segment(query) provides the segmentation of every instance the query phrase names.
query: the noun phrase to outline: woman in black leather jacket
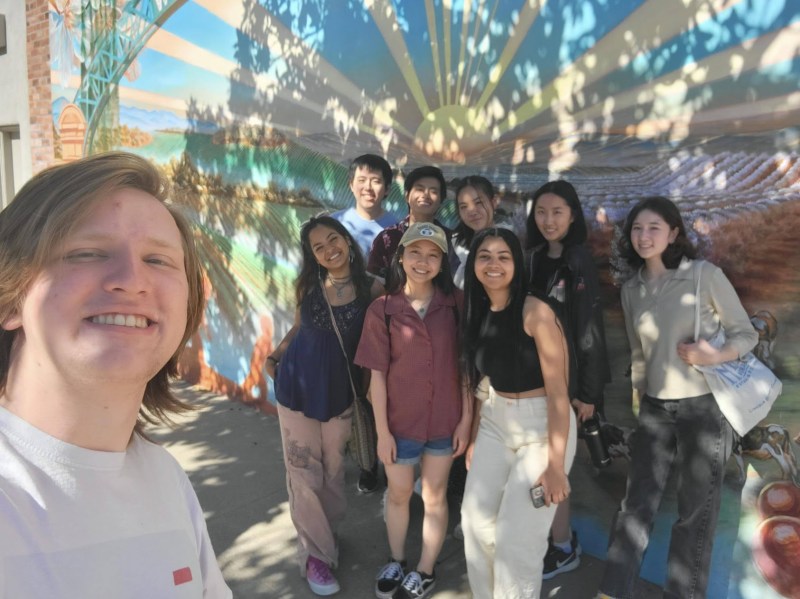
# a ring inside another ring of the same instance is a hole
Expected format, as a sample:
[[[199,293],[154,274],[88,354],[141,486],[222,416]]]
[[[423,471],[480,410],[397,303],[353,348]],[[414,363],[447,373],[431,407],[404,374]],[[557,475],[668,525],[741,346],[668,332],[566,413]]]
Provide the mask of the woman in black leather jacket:
[[[611,379],[607,357],[597,270],[592,256],[586,245],[587,229],[580,201],[574,187],[565,180],[547,182],[536,191],[533,197],[533,206],[527,221],[527,243],[526,264],[529,288],[535,289],[557,301],[563,307],[560,316],[565,326],[570,347],[571,363],[570,374],[571,402],[581,423],[603,411],[603,387]],[[543,578],[547,579],[579,567],[581,549],[575,534],[571,532],[569,521],[569,501],[560,503],[552,528],[551,544],[545,559]]]

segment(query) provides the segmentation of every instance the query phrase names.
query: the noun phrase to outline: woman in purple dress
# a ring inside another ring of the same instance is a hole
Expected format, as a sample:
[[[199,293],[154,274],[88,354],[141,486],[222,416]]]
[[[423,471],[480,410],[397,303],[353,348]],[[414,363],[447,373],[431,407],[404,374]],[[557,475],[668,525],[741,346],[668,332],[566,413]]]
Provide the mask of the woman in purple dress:
[[[274,379],[282,438],[291,516],[298,534],[298,553],[301,571],[313,592],[319,595],[338,593],[339,585],[331,570],[339,563],[335,529],[345,513],[344,466],[345,445],[350,435],[353,397],[350,381],[351,374],[357,386],[361,381],[360,371],[352,362],[359,340],[366,310],[372,298],[383,292],[382,286],[366,272],[364,260],[354,239],[341,223],[328,216],[310,218],[301,229],[303,263],[295,284],[297,307],[294,325],[267,360],[267,372]]]

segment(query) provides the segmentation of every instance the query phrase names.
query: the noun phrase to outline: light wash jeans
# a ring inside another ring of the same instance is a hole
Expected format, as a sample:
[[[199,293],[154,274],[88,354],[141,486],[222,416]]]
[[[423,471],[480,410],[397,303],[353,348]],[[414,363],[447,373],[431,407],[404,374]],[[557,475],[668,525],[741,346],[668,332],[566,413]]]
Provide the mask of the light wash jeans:
[[[474,599],[538,599],[541,590],[543,559],[547,549],[549,528],[555,515],[556,506],[533,508],[530,489],[546,468],[548,462],[547,401],[546,397],[507,399],[499,396],[490,388],[488,398],[482,403],[481,419],[462,504],[462,521],[468,576]],[[574,414],[570,408],[570,425],[564,466],[568,473],[574,459],[576,444],[576,422]]]
[[[712,394],[677,400],[660,400],[645,395],[640,405],[639,424],[632,437],[631,454],[626,495],[612,523],[606,567],[600,588],[601,592],[619,599],[632,599],[637,596],[635,586],[652,527],[673,463],[678,470],[678,520],[673,524],[668,556],[667,578],[663,597],[673,599],[700,599],[706,596],[713,540],[719,512],[725,463],[731,454],[734,432],[718,408]]]
[[[345,483],[345,445],[350,435],[352,422],[352,406],[340,415],[325,422],[306,417],[302,412],[291,410],[279,404],[277,408],[281,431],[290,514],[298,535],[298,559],[301,575],[305,575],[307,558],[310,554],[334,568],[338,565],[338,549],[335,537],[337,527],[345,514],[346,506]]]

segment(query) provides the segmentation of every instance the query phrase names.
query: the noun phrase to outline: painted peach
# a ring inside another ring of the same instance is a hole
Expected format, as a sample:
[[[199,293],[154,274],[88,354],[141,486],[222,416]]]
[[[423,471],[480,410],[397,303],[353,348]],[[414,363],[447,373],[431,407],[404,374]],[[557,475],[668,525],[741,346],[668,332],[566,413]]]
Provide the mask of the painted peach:
[[[792,599],[800,599],[800,518],[785,516],[774,516],[766,520],[758,527],[753,544],[752,553],[754,562],[766,582],[777,592],[783,596]]]
[[[800,517],[800,490],[791,481],[775,481],[766,485],[759,494],[757,502],[757,507],[763,519],[773,516],[783,515]]]

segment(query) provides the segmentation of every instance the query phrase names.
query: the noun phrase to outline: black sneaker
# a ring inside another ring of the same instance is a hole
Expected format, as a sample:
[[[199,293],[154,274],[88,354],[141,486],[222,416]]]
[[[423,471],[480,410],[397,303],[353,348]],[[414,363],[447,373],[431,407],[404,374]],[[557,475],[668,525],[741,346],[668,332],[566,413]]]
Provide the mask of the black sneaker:
[[[544,558],[544,564],[542,578],[548,580],[560,574],[574,570],[580,565],[580,557],[582,549],[577,539],[577,534],[573,531],[571,542],[571,551],[565,552],[553,544],[550,538],[549,543],[548,550]]]
[[[383,566],[376,577],[375,593],[378,599],[389,599],[393,598],[404,579],[404,570],[407,562],[397,562],[390,558],[386,565]]]
[[[372,470],[361,470],[357,486],[358,492],[362,494],[370,494],[374,492],[378,489],[379,483],[378,470],[376,465]]]
[[[413,571],[406,575],[402,582],[402,587],[406,595],[410,599],[421,599],[428,596],[432,591],[435,585],[435,573],[429,575],[421,572]]]

